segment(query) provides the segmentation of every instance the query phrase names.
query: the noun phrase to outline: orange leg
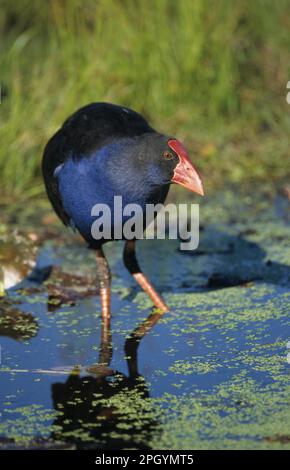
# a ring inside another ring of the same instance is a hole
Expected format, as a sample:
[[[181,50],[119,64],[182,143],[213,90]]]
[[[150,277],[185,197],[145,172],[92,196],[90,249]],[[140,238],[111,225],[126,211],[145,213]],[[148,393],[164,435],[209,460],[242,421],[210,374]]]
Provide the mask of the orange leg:
[[[147,277],[143,273],[140,268],[136,257],[135,246],[135,240],[131,240],[126,242],[124,250],[124,263],[129,272],[130,272],[140,286],[147,294],[150,298],[155,306],[159,309],[164,312],[169,311],[168,307],[164,301],[154,288]]]
[[[110,324],[110,289],[111,279],[109,267],[107,261],[105,257],[102,248],[96,250],[97,275],[99,283],[100,291],[100,297],[102,316],[102,322],[105,329],[109,328]]]

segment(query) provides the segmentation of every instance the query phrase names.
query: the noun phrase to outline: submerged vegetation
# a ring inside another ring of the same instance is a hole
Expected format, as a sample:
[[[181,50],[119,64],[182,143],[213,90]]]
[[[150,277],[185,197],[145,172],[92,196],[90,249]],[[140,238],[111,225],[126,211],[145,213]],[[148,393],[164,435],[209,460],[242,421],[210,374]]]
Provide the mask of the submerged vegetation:
[[[284,162],[288,155],[289,107],[286,102],[286,85],[290,77],[289,1],[246,1],[160,0],[98,0],[52,0],[40,3],[36,0],[0,1],[0,66],[1,74],[0,137],[0,188],[3,202],[4,193],[8,198],[32,197],[43,193],[40,177],[40,156],[47,140],[67,116],[77,108],[91,101],[110,101],[129,106],[146,115],[154,125],[185,140],[193,158],[206,176],[207,186],[225,181],[239,182],[255,178],[282,177],[290,173]]]

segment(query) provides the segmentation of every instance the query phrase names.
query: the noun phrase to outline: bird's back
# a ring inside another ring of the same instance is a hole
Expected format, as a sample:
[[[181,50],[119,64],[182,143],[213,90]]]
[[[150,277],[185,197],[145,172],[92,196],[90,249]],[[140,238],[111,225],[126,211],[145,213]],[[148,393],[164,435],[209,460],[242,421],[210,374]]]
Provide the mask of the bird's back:
[[[72,155],[75,159],[87,157],[112,141],[119,138],[138,136],[150,132],[154,132],[145,119],[139,114],[128,108],[115,105],[108,103],[92,103],[78,110],[65,121],[63,125],[48,142],[45,148],[42,163],[42,169],[47,192],[50,200],[56,212],[66,226],[70,223],[70,218],[66,213],[63,207],[58,187],[58,183],[55,173],[56,169],[66,161]]]

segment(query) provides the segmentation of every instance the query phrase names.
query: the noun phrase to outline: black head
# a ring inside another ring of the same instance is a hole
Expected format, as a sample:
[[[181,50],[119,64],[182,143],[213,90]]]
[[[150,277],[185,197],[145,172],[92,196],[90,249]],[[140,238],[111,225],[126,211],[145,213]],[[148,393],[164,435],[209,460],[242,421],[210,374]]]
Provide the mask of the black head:
[[[111,144],[110,157],[107,162],[107,168],[115,181],[123,186],[135,186],[141,190],[145,188],[149,191],[154,190],[160,187],[174,183],[179,184],[199,194],[203,195],[203,187],[199,176],[192,164],[185,149],[179,141],[175,139],[155,132],[151,132],[137,137],[127,139],[122,139],[115,143]]]

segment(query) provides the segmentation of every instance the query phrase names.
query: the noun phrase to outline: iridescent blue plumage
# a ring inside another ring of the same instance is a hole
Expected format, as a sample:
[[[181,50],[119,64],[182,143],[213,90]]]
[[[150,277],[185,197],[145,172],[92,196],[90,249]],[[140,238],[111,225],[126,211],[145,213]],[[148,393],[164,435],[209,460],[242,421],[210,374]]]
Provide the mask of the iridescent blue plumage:
[[[109,144],[89,156],[70,155],[63,164],[57,168],[54,176],[58,181],[58,187],[63,207],[70,220],[70,225],[75,226],[91,246],[96,245],[96,241],[92,238],[91,228],[96,216],[92,216],[92,208],[97,204],[105,204],[110,208],[112,216],[111,224],[114,229],[114,196],[121,196],[123,207],[128,204],[138,204],[145,213],[145,204],[163,202],[167,194],[169,182],[167,176],[162,175],[159,166],[148,158],[145,148],[140,155],[137,149],[140,145],[139,139],[126,138]],[[128,218],[123,216],[122,221],[122,226]],[[148,165],[144,165],[144,157],[148,159]],[[156,134],[155,139],[160,139]]]

